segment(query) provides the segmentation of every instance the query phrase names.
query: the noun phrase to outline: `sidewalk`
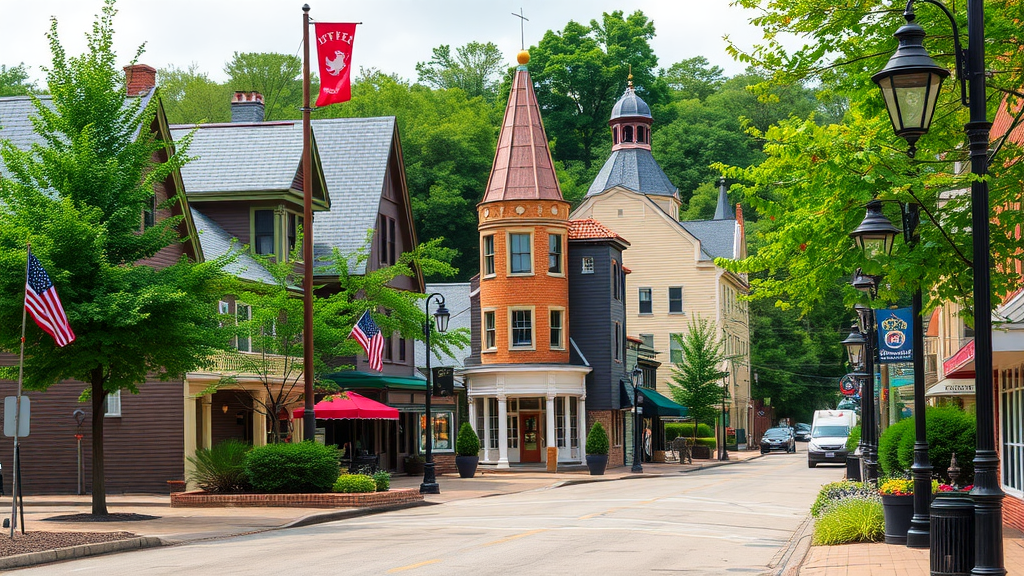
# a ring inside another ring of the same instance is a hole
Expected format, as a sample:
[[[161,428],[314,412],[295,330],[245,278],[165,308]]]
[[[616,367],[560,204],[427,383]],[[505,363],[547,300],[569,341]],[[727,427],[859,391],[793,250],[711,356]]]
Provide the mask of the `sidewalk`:
[[[76,551],[57,558],[52,554],[38,552],[19,556],[0,557],[0,570],[91,554],[214,539],[337,520],[379,512],[371,509],[250,508],[170,508],[170,496],[160,495],[107,495],[108,513],[131,513],[155,517],[147,520],[99,522],[58,522],[45,520],[55,516],[89,513],[92,497],[72,495],[44,496],[26,496],[24,512],[26,532],[130,532],[142,537],[135,540],[74,547]],[[551,488],[579,483],[612,481],[635,478],[670,476],[746,461],[761,456],[757,451],[730,453],[730,460],[725,462],[696,460],[694,464],[662,463],[645,463],[643,474],[632,474],[629,467],[617,467],[600,476],[591,476],[585,472],[551,473],[540,471],[484,471],[472,479],[463,479],[454,474],[439,475],[440,495],[425,495],[425,504],[439,504],[451,501]],[[394,488],[417,488],[422,477],[394,476],[390,485]],[[10,497],[0,498],[0,517],[8,517],[11,506]]]
[[[900,545],[891,545],[883,543],[865,543],[834,546],[817,546],[811,547],[798,572],[800,576],[912,576],[929,575],[929,549],[915,549]],[[1009,576],[1024,576],[1024,540],[1021,533],[1004,527],[1004,566]]]

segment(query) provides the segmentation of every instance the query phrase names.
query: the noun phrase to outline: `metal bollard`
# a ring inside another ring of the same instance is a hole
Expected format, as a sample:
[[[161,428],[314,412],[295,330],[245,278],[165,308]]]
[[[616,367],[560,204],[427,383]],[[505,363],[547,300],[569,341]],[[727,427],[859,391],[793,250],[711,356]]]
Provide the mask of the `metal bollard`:
[[[974,551],[975,537],[974,514],[974,504],[972,499],[965,495],[945,495],[939,494],[933,500],[930,510],[930,570],[931,576],[970,576],[975,563]]]

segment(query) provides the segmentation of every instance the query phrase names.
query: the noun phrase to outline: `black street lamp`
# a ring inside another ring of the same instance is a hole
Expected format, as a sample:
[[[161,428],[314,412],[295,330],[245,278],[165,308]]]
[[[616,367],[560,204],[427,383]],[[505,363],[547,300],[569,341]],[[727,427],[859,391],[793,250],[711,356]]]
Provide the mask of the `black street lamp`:
[[[726,461],[729,459],[726,446],[727,435],[726,418],[727,413],[726,408],[726,402],[728,394],[728,382],[729,372],[725,371],[723,374],[723,386],[721,410],[721,435],[719,457],[719,461]]]
[[[639,385],[642,379],[642,371],[637,364],[630,375],[633,388],[634,428],[634,454],[631,472],[636,473],[643,473],[641,447],[643,428],[639,416],[639,407],[643,401],[643,397],[639,392]]]
[[[915,434],[914,459],[911,469],[914,482],[914,514],[907,537],[907,547],[924,548],[930,547],[930,507],[932,467],[930,463],[926,431],[923,321],[921,289],[919,285],[913,293],[912,302],[913,329],[914,401]],[[881,201],[873,200],[867,204],[867,213],[862,224],[850,234],[862,248],[868,245],[869,241],[878,243],[885,254],[890,255],[896,235],[900,231],[881,213]],[[900,202],[904,239],[910,247],[916,245],[918,238],[916,231],[919,219],[919,204]]]
[[[859,304],[854,307],[858,315],[859,328],[865,341],[862,382],[861,383],[861,408],[862,428],[861,437],[862,459],[864,471],[862,476],[866,482],[877,483],[878,473],[877,451],[878,447],[878,429],[874,395],[874,359],[877,348],[874,309]],[[851,284],[859,290],[868,294],[872,300],[877,294],[878,277],[864,274],[859,267],[854,274]]]
[[[426,360],[426,370],[425,423],[425,453],[424,476],[419,491],[424,494],[439,494],[440,490],[435,475],[435,467],[432,456],[432,425],[431,398],[433,394],[433,383],[431,365],[431,356],[430,335],[432,331],[432,325],[430,321],[429,305],[432,299],[437,301],[438,307],[434,315],[437,331],[442,334],[447,331],[450,314],[445,305],[445,300],[443,295],[439,293],[432,293],[425,299],[425,319],[423,328],[425,338]]]
[[[969,143],[972,175],[971,190],[973,253],[973,280],[975,344],[976,424],[975,482],[971,494],[975,504],[975,574],[1005,574],[1002,533],[1002,500],[1004,495],[998,480],[999,458],[995,450],[994,404],[992,377],[991,303],[989,238],[990,210],[987,178],[990,129],[986,108],[984,0],[967,0],[967,27],[968,45],[965,50],[960,43],[960,33],[956,20],[947,8],[936,0],[924,0],[942,9],[952,25],[957,73],[961,86],[961,103],[969,108],[969,121],[965,127]],[[923,46],[924,32],[914,22],[913,0],[909,0],[904,13],[907,24],[895,32],[900,46],[884,69],[873,77],[887,95],[887,86],[892,96],[886,96],[886,106],[897,134],[907,139],[912,150],[917,139],[927,131],[942,79],[948,74],[931,60]],[[918,105],[911,93],[924,97],[922,119],[927,115],[930,120],[908,130],[899,106],[901,99],[912,106]]]

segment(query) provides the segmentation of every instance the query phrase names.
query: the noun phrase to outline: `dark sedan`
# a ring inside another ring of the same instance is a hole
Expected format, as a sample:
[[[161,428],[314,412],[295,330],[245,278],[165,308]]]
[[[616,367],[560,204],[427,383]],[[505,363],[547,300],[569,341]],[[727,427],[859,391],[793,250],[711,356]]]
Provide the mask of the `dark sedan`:
[[[804,423],[797,423],[794,427],[794,433],[796,441],[809,441],[811,437],[811,425]]]
[[[796,447],[793,429],[789,427],[770,428],[763,434],[760,444],[760,450],[763,455],[774,450],[784,451],[788,453],[796,453]]]

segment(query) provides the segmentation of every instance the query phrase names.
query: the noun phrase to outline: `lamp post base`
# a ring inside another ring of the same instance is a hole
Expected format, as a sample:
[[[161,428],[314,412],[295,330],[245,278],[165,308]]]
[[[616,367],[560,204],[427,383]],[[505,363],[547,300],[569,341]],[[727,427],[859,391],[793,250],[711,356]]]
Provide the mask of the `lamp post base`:
[[[439,484],[436,482],[435,469],[435,465],[433,461],[424,463],[424,479],[420,486],[420,494],[440,494]]]
[[[642,465],[635,461],[631,469],[631,473],[643,473],[643,469]]]

